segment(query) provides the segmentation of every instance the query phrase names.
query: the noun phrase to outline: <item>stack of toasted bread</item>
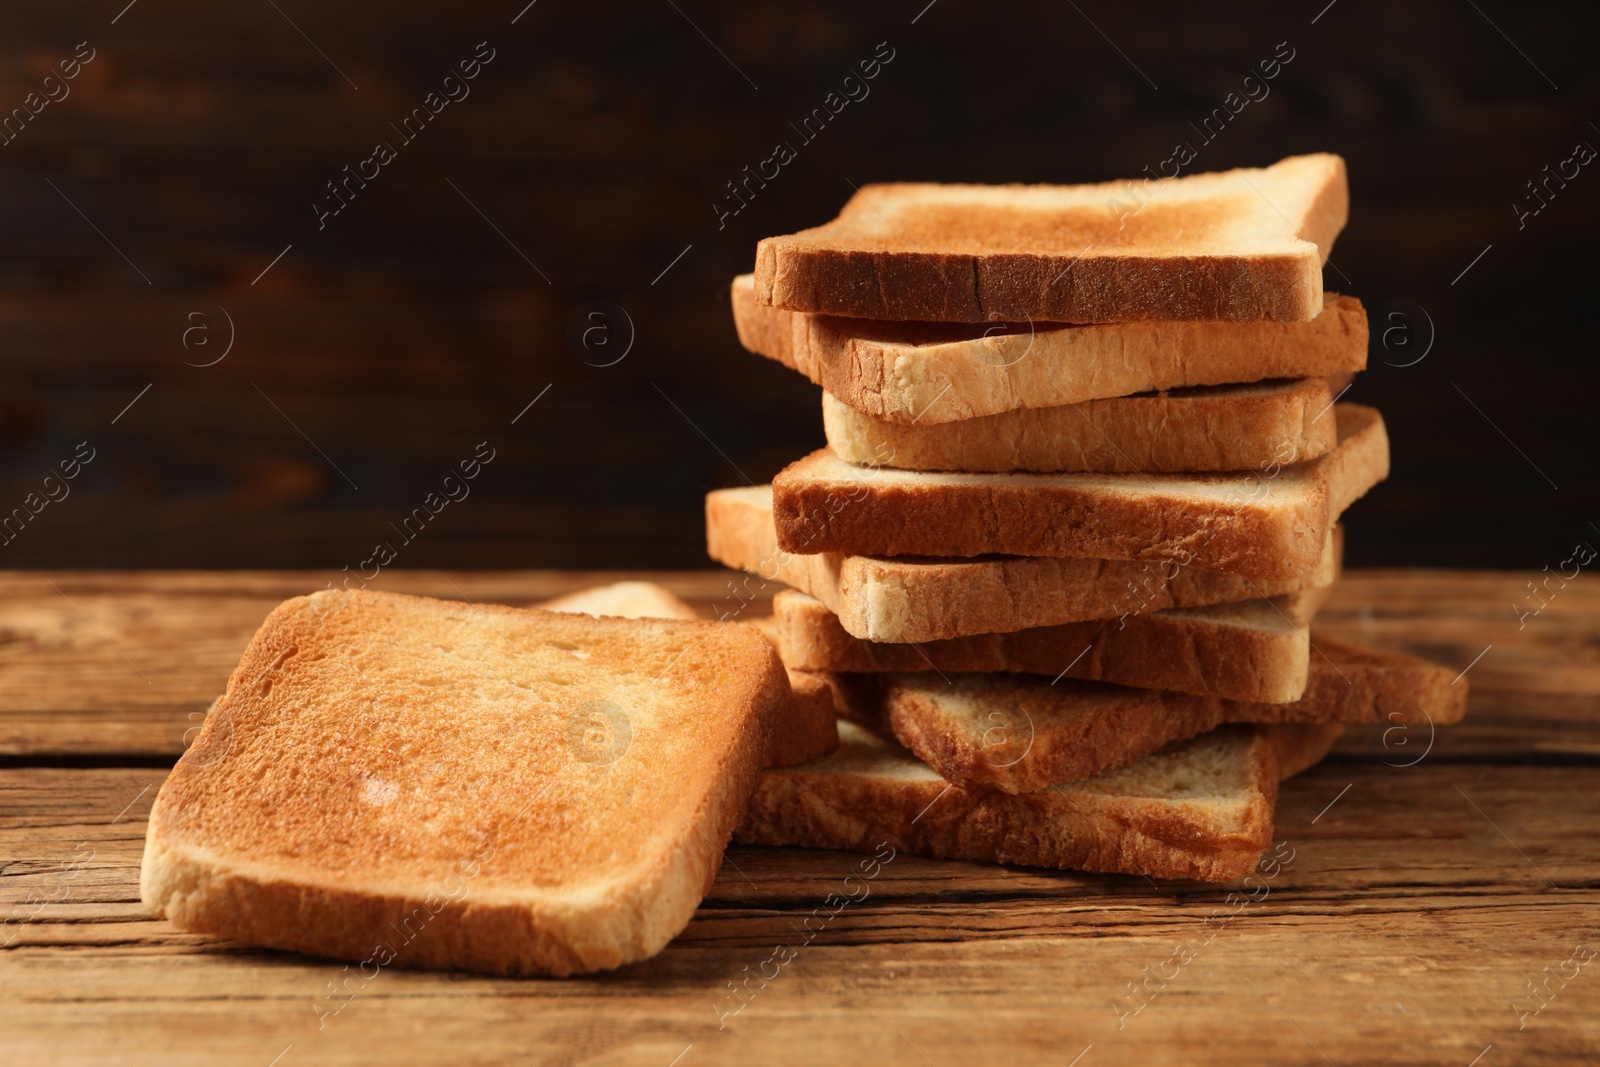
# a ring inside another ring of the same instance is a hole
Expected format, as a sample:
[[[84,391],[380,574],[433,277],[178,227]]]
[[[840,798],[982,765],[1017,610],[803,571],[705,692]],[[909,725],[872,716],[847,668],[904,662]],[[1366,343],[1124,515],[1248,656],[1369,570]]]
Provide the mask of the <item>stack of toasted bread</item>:
[[[1321,293],[1321,265],[1346,213],[1343,162],[1311,155],[1266,168],[1143,184],[1073,187],[868,186],[826,227],[760,243],[756,275],[734,282],[735,315],[744,344],[821,382],[828,447],[788,467],[768,486],[712,492],[707,502],[709,553],[725,564],[783,584],[770,618],[707,622],[662,588],[625,582],[521,609],[335,588],[283,602],[265,621],[152,807],[141,879],[143,901],[182,929],[351,960],[331,989],[341,1005],[392,963],[511,973],[564,974],[615,966],[656,953],[690,920],[730,841],[889,851],[1176,878],[1230,880],[1248,872],[1271,839],[1278,782],[1322,758],[1346,723],[1451,723],[1463,714],[1466,687],[1431,663],[1342,643],[1310,628],[1340,571],[1340,513],[1387,473],[1387,443],[1377,411],[1335,402],[1344,380],[1365,365],[1366,324],[1358,302]]]
[[[1062,187],[901,184],[862,187],[830,224],[759,243],[755,274],[734,280],[731,299],[741,342],[821,384],[827,447],[788,466],[767,486],[716,491],[707,498],[708,551],[717,561],[793,587],[775,596],[772,634],[797,690],[825,692],[842,717],[838,752],[801,766],[765,771],[739,835],[748,842],[872,849],[882,842],[929,855],[1221,881],[1247,874],[1272,836],[1277,782],[1323,758],[1346,723],[1458,720],[1466,694],[1441,667],[1315,635],[1310,624],[1338,578],[1342,512],[1388,473],[1388,443],[1378,411],[1336,400],[1366,360],[1367,322],[1359,301],[1322,292],[1322,266],[1347,215],[1346,169],[1337,156],[1314,154],[1268,166],[1159,182]]]

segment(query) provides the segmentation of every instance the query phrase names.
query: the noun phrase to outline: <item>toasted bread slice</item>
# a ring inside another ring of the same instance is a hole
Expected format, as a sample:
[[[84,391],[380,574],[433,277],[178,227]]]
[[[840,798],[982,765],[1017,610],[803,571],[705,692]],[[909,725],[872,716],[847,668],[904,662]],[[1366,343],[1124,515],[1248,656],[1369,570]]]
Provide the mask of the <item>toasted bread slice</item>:
[[[587,588],[542,602],[535,606],[551,611],[626,618],[655,618],[692,620],[700,617],[693,607],[659,584],[645,581],[628,580]]]
[[[684,621],[607,619],[359,591],[294,598],[275,608],[254,637],[194,745],[165,782],[152,809],[141,876],[142,901],[182,929],[349,960],[515,974],[566,974],[613,967],[654,954],[685,926],[709,885],[761,765],[764,723],[789,696],[782,665],[769,643],[753,628]]]
[[[823,393],[823,419],[829,450],[844,463],[921,471],[1157,473],[1262,470],[1317,458],[1337,445],[1337,420],[1328,414],[1337,390],[1322,378],[1202,388],[1093,401],[1077,405],[1019,410],[955,422],[911,425],[873,418]]]
[[[841,698],[836,689],[834,675],[829,672],[786,669],[796,713],[794,718],[798,726],[793,730],[797,738],[788,746],[788,751],[797,752],[808,750],[816,753],[810,759],[819,758],[836,750],[838,746],[837,717]],[[769,761],[768,766],[792,766],[811,761],[785,759]]]
[[[1267,723],[1334,722],[1405,728],[1444,725],[1460,722],[1465,715],[1469,691],[1468,679],[1436,663],[1398,652],[1375,649],[1339,639],[1312,627],[1313,667],[1309,674],[1306,694],[1297,702],[1275,705],[1260,702],[1236,706],[1229,710],[1236,720]]]
[[[850,635],[826,605],[794,589],[779,592],[773,601],[780,655],[790,670],[853,672],[1014,672],[1109,682],[1136,687],[1277,703],[1296,701],[1304,694],[1309,668],[1310,622],[1331,591],[1331,585],[1288,594],[1222,605],[1143,612],[1120,619],[1098,620],[913,644],[863,641]]]
[[[1308,323],[1120,323],[1084,326],[1027,323],[970,327],[930,323],[894,323],[811,315],[758,305],[751,275],[743,275],[732,283],[732,305],[739,339],[745,348],[795,369],[853,409],[878,419],[904,424],[933,425],[1034,408],[1046,408],[1170,389],[1276,379],[1307,379],[1356,372],[1366,367],[1369,328],[1363,306],[1354,298],[1328,294],[1323,311]]]
[[[1327,532],[1347,506],[1388,475],[1389,455],[1384,423],[1375,408],[1340,403],[1332,410],[1338,421],[1339,446],[1309,463],[1235,474],[975,474],[914,472],[848,465],[823,449],[785,468],[773,480],[774,520],[779,547],[789,552],[881,556],[979,556],[988,554],[1177,561],[1255,579],[1288,579],[1313,571],[1325,546]]]
[[[815,684],[828,684],[843,715],[888,736],[892,735],[950,782],[1023,794],[1059,783],[1084,779],[1140,758],[1166,744],[1210,730],[1222,723],[1358,724],[1377,723],[1419,729],[1459,721],[1464,713],[1466,692],[1447,669],[1403,654],[1370,650],[1329,639],[1317,641],[1305,695],[1293,703],[1248,702],[1025,675],[994,673],[835,674]]]
[[[1292,156],[1266,168],[1233,170],[1164,180],[1068,186],[885,184],[862,186],[832,223],[758,243],[754,290],[759,303],[799,311],[877,319],[968,323],[1042,321],[1093,323],[1163,320],[1304,322],[1322,308],[1322,265],[1347,218],[1348,194],[1345,164],[1337,155]]]
[[[818,690],[813,677],[789,672],[792,703],[775,707],[778,713],[769,726],[765,766],[787,766],[806,762],[832,752],[837,746],[834,705]],[[535,605],[546,610],[612,617],[698,619],[695,609],[659,584],[642,581],[623,581],[585,589]],[[768,620],[759,620],[769,625],[757,627],[775,645],[775,633]]]
[[[1279,581],[1260,581],[1167,563],[1040,557],[1001,557],[982,559],[888,559],[830,554],[796,555],[777,548],[770,485],[713,491],[706,498],[708,555],[729,567],[749,571],[763,581],[781,581],[822,601],[852,636],[871,641],[908,643],[1013,631],[1167,608],[1216,604],[1287,593],[1333,582],[1342,543],[1339,529],[1329,532],[1316,568],[1305,576]]]
[[[764,772],[735,838],[741,843],[839,849],[882,854],[884,848],[939,858],[979,860],[1177,879],[1230,881],[1248,874],[1271,839],[1279,778],[1321,759],[1338,735],[1339,727],[1226,727],[1178,744],[1095,778],[1020,796],[967,788],[948,782],[905,750],[847,721],[839,726],[841,744],[836,754],[803,766]]]

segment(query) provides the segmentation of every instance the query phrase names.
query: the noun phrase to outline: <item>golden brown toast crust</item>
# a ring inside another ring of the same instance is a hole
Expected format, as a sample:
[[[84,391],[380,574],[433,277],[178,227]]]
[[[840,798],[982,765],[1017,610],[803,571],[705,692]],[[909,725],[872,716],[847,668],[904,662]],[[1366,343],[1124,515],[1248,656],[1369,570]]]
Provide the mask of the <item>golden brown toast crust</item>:
[[[822,672],[787,670],[795,712],[788,721],[786,738],[776,748],[785,753],[785,759],[769,761],[768,766],[796,766],[833,753],[838,747],[837,713],[838,699],[834,691],[832,675]],[[807,759],[786,758],[790,754],[798,754],[803,752],[814,753]]]
[[[1118,210],[1130,182],[1087,186],[946,186],[911,183],[864,186],[834,220],[820,227],[758,242],[755,272],[755,292],[759,303],[801,311],[877,319],[980,323],[991,321],[1125,322],[1151,320],[1304,321],[1321,310],[1321,265],[1347,214],[1348,192],[1344,161],[1335,155],[1288,158],[1271,167],[1195,175],[1153,183],[1136,210]]]
[[[1419,726],[1424,722],[1442,726],[1459,722],[1464,718],[1470,688],[1468,680],[1444,666],[1398,652],[1376,649],[1338,639],[1313,627],[1311,667],[1305,695],[1297,702],[1276,705],[1254,703],[1234,708],[1237,720],[1270,723],[1336,721],[1340,723]]]
[[[850,724],[840,724],[841,746],[835,755],[804,766],[764,772],[735,838],[742,843],[843,849],[871,853],[886,848],[939,858],[966,859],[1179,879],[1230,881],[1248,874],[1271,839],[1278,778],[1271,728],[1230,727],[1089,781],[1017,797],[949,784],[900,748]],[[1173,780],[1188,764],[1213,772],[1228,783],[1226,794],[1209,802],[1188,794]]]
[[[951,782],[1010,793],[1032,792],[1062,782],[1079,780],[1136,760],[1172,741],[1197,735],[1224,723],[1318,725],[1378,723],[1411,727],[1458,722],[1464,713],[1465,693],[1444,668],[1403,654],[1373,650],[1325,638],[1314,653],[1305,697],[1288,704],[1268,704],[1065,680],[1053,683],[1041,677],[1000,674],[834,674],[829,679],[843,716],[897,740]]]
[[[1093,401],[1068,406],[1017,410],[950,423],[905,425],[868,416],[824,393],[823,418],[829,450],[851,464],[927,471],[1152,473],[1263,470],[1277,464],[1304,462],[1329,452],[1337,443],[1336,420],[1324,417],[1335,396],[1326,378],[1244,386],[1204,388]]]
[[[1074,680],[1055,682],[1041,677],[980,673],[939,677],[933,674],[837,675],[838,691],[845,699],[841,714],[883,736],[895,739],[944,778],[961,786],[1017,794],[1033,793],[1061,783],[1077,782],[1137,761],[1172,742],[1206,733],[1225,721],[1220,699]]]
[[[852,637],[881,642],[920,642],[1012,631],[1167,608],[1209,605],[1287,593],[1331,582],[1336,571],[1338,528],[1328,535],[1315,570],[1305,575],[1279,581],[1252,579],[1158,561],[1130,561],[1060,557],[1000,557],[969,559],[890,559],[834,554],[794,554],[777,548],[769,486],[712,491],[706,498],[707,552],[714,560],[755,575],[743,581],[754,586],[777,580],[811,595],[829,607]]]
[[[733,281],[732,304],[738,337],[745,348],[797,370],[851,408],[872,417],[901,424],[936,425],[1023,409],[1054,407],[1161,390],[1276,379],[1319,378],[1363,370],[1367,361],[1368,327],[1365,310],[1357,299],[1328,293],[1321,314],[1307,323],[1121,323],[1085,326],[1031,323],[970,326],[923,323],[891,323],[810,315],[757,304],[751,275]]]
[[[869,642],[852,637],[820,601],[787,589],[774,598],[780,654],[789,669],[849,672],[1019,672],[1253,701],[1288,702],[1303,696],[1309,665],[1309,611],[1302,609],[1294,595],[1207,609],[1175,609],[998,634],[987,634],[916,644]]]
[[[152,811],[140,886],[145,904],[184,929],[337,958],[520,974],[564,974],[610,967],[651,955],[681,930],[709,886],[763,758],[763,722],[789,697],[784,671],[770,645],[754,630],[703,622],[606,619],[362,592],[296,597],[274,610],[254,637],[194,747],[165,782]]]
[[[852,467],[822,450],[785,468],[773,480],[773,514],[779,547],[789,552],[884,556],[975,556],[989,554],[1181,561],[1254,579],[1286,579],[1309,573],[1321,558],[1327,532],[1346,505],[1388,475],[1388,441],[1380,414],[1368,406],[1336,404],[1340,443],[1332,452],[1302,465],[1228,475],[938,474]]]

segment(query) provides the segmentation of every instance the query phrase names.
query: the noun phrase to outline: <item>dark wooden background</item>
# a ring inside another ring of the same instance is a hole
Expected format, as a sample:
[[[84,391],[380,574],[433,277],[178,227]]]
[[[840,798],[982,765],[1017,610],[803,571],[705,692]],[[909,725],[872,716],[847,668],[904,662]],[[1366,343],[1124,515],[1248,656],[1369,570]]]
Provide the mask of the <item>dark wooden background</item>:
[[[1552,568],[1597,531],[1595,245],[1600,166],[1589,166],[1519,231],[1512,203],[1580,140],[1600,148],[1595,7],[1491,0],[1262,4],[909,2],[830,5],[679,0],[613,5],[540,0],[512,23],[525,1],[386,5],[101,0],[8,6],[0,17],[0,113],[14,107],[84,40],[97,51],[62,102],[51,104],[0,152],[0,509],[10,510],[84,439],[98,458],[0,553],[5,567],[353,565],[485,438],[497,458],[398,558],[399,567],[688,567],[702,565],[701,496],[708,488],[762,479],[822,441],[816,389],[736,346],[724,292],[731,276],[750,267],[757,238],[825,221],[858,183],[888,179],[1071,181],[1127,177],[1156,162],[1283,40],[1296,52],[1267,97],[1201,150],[1197,169],[1266,163],[1295,151],[1336,150],[1350,161],[1354,210],[1327,279],[1377,309],[1410,308],[1413,347],[1375,355],[1349,397],[1382,407],[1396,448],[1393,479],[1351,513],[1350,562]],[[496,58],[323,232],[310,206],[345,164],[353,165],[483,40]],[[894,61],[721,232],[710,204],[746,163],[754,164],[883,40]],[[637,338],[621,363],[590,367],[566,340],[573,309],[598,299],[626,308]],[[225,308],[236,334],[228,357],[206,368],[227,327],[210,311],[211,349],[175,345],[170,324],[206,306]],[[1437,334],[1427,357],[1407,367],[1429,327]]]

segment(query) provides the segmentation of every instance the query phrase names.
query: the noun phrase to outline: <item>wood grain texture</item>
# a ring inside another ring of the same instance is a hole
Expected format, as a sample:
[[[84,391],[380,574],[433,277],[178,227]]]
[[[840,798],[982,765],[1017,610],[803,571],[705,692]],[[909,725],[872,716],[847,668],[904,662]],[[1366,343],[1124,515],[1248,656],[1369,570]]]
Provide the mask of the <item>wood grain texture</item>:
[[[658,958],[597,978],[521,981],[386,970],[329,1001],[329,983],[346,981],[343,965],[184,935],[144,915],[136,889],[146,813],[166,769],[116,763],[176,757],[188,706],[203,708],[270,605],[326,581],[320,573],[68,573],[49,577],[0,573],[0,692],[8,764],[0,770],[0,998],[8,1062],[228,1064],[398,1062],[665,1064],[847,1061],[917,1065],[994,1061],[1081,1063],[1467,1064],[1492,1044],[1482,1063],[1585,1063],[1600,1053],[1600,974],[1588,963],[1570,980],[1550,979],[1543,1009],[1528,990],[1593,942],[1600,917],[1600,861],[1591,845],[1600,826],[1600,581],[1573,581],[1520,629],[1510,606],[1526,579],[1516,574],[1355,570],[1343,581],[1320,623],[1341,636],[1468,666],[1473,689],[1467,722],[1439,731],[1431,748],[1354,730],[1326,763],[1283,785],[1276,837],[1294,857],[1244,905],[1225,888],[897,857],[807,945],[798,927],[862,860],[842,853],[736,847],[689,928]],[[523,604],[619,574],[393,572],[384,588]],[[724,588],[723,574],[650,575],[705,610]],[[738,999],[728,986],[758,973],[783,943],[795,957]],[[1142,1011],[1127,985],[1149,981]]]
[[[794,929],[860,860],[840,853],[736,848],[689,929],[658,958],[597,979],[507,982],[391,970],[374,977],[319,1031],[327,982],[344,980],[342,965],[207,940],[143,917],[135,888],[146,800],[109,822],[159,774],[138,770],[9,770],[0,775],[6,801],[29,813],[0,827],[5,854],[38,857],[4,871],[8,950],[0,955],[0,1000],[24,1035],[24,1057],[58,1049],[68,1062],[108,1062],[108,1040],[133,1060],[265,1063],[288,1044],[312,1062],[351,1062],[368,1055],[507,1057],[506,1040],[527,1052],[562,1047],[579,1062],[667,1062],[688,1044],[713,1063],[804,1047],[817,1061],[871,1055],[896,1063],[981,1063],[987,1048],[1066,1061],[1091,1042],[1098,1062],[1322,1062],[1295,1026],[1334,1062],[1465,1063],[1489,1042],[1516,1052],[1515,1062],[1554,1062],[1595,1049],[1600,990],[1585,971],[1521,1032],[1510,1003],[1543,968],[1565,961],[1600,907],[1600,865],[1583,841],[1600,819],[1593,768],[1499,769],[1424,764],[1405,770],[1335,761],[1286,786],[1277,833],[1295,855],[1267,892],[1203,943],[1205,921],[1236,906],[1222,889],[895,857],[860,904],[849,906],[805,947]],[[759,967],[779,943],[796,947],[797,957],[718,1030],[719,1013],[737,1006],[725,986]],[[1167,961],[1182,943],[1198,953],[1143,1010],[1117,1025],[1147,967],[1172,975]],[[1549,792],[1579,798],[1548,814]],[[1318,813],[1353,779],[1351,788],[1325,816]],[[1514,847],[1471,804],[1493,819]]]
[[[174,757],[183,751],[183,736],[216,697],[255,629],[278,601],[325,587],[338,572],[66,572],[43,575],[0,571],[0,756]],[[1600,737],[1581,729],[1591,719],[1600,682],[1600,582],[1586,575],[1570,583],[1520,628],[1514,607],[1528,608],[1525,574],[1451,571],[1359,570],[1347,574],[1318,618],[1318,626],[1337,637],[1417,655],[1462,669],[1489,644],[1494,647],[1471,668],[1471,729],[1440,732],[1436,743],[1457,758],[1486,758],[1500,752],[1583,756],[1600,755]],[[377,589],[519,606],[636,572],[454,572],[390,569],[372,584]],[[645,573],[709,615],[713,606],[753,616],[769,614],[772,585],[759,593],[733,592],[734,571]]]
[[[0,754],[174,756],[183,750],[185,732],[195,726],[223,687],[253,633],[275,604],[343,580],[339,571],[318,572],[185,572],[0,574],[0,750]],[[371,585],[375,589],[520,606],[627,576],[622,572],[436,572],[389,570]],[[650,575],[703,610],[725,590],[728,578],[702,573]]]

